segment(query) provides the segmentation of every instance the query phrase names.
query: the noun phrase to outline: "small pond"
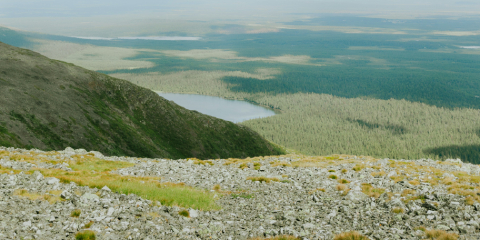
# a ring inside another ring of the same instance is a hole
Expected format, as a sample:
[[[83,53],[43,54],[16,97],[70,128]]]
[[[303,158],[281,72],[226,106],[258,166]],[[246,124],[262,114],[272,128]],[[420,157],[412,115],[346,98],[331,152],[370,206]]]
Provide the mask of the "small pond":
[[[161,96],[176,103],[177,104],[190,110],[195,110],[201,113],[213,116],[222,119],[236,123],[252,119],[267,117],[275,115],[275,112],[267,108],[255,105],[248,102],[235,100],[229,100],[217,97],[192,94],[184,94],[170,93],[156,92]]]

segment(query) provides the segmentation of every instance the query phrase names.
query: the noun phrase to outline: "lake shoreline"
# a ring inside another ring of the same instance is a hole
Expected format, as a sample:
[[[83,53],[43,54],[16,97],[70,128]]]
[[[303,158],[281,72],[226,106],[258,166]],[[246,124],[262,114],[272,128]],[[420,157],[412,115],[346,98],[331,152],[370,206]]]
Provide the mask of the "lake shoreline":
[[[158,91],[153,91],[168,100],[170,100],[181,106],[190,110],[194,110],[202,113],[236,123],[240,123],[249,120],[268,117],[281,113],[279,109],[273,109],[267,106],[263,106],[253,101],[245,99],[232,99],[218,96],[193,93],[181,93]],[[188,97],[197,99],[187,100]],[[200,104],[203,100],[205,104]],[[232,105],[227,107],[226,105]]]

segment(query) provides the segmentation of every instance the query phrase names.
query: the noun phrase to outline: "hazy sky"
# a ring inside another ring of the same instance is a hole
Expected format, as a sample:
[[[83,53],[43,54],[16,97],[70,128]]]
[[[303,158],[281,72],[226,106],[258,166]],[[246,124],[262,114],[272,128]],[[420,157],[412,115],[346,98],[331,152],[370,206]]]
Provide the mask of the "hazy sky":
[[[278,22],[292,21],[297,19],[317,17],[323,14],[342,14],[349,13],[388,18],[398,18],[427,17],[435,15],[447,15],[459,17],[465,16],[480,15],[480,0],[75,0],[0,0],[0,25],[18,28],[24,30],[58,34],[71,34],[77,30],[81,30],[85,33],[94,28],[100,33],[104,29],[111,28],[116,24],[120,27],[119,23],[124,24],[153,18],[181,21],[202,20],[211,22],[220,21],[242,21],[251,23]],[[84,26],[80,24],[95,22],[95,26]]]
[[[387,11],[442,11],[446,12],[457,11],[471,11],[473,6],[478,6],[480,1],[476,0],[365,0],[250,0],[134,0],[78,0],[74,1],[68,0],[0,0],[0,16],[9,18],[28,17],[78,17],[108,15],[174,13],[188,12],[194,17],[203,13],[216,14],[223,16],[232,14],[237,16],[262,13],[314,13],[337,12],[376,12],[381,13]]]

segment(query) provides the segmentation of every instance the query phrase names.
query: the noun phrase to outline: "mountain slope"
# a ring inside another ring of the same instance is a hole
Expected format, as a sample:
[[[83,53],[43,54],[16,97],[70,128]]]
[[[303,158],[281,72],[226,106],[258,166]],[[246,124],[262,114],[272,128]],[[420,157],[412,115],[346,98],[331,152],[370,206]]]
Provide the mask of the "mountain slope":
[[[281,153],[257,134],[248,128],[182,108],[174,103],[162,98],[152,91],[137,86],[125,81],[94,72],[66,63],[49,59],[37,53],[0,43],[0,146],[31,147],[48,150],[63,149],[68,146],[101,151],[109,155],[127,155],[132,156],[178,158],[195,157],[203,159],[271,155]]]

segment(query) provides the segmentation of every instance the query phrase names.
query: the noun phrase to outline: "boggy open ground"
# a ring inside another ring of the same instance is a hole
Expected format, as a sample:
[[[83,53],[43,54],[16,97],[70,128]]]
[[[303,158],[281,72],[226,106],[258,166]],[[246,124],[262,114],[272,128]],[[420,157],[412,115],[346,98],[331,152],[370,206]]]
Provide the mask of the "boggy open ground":
[[[271,156],[243,159],[226,159],[203,161],[192,159],[175,160],[120,157],[105,157],[100,153],[68,148],[64,151],[48,152],[0,147],[0,239],[86,239],[87,234],[95,234],[97,239],[257,239],[284,235],[296,239],[343,239],[341,233],[354,231],[371,239],[479,239],[480,209],[480,167],[452,159],[444,162],[429,160],[394,160],[342,155],[323,157],[312,157],[300,155]]]

